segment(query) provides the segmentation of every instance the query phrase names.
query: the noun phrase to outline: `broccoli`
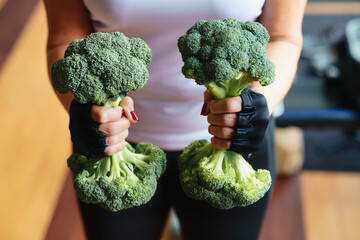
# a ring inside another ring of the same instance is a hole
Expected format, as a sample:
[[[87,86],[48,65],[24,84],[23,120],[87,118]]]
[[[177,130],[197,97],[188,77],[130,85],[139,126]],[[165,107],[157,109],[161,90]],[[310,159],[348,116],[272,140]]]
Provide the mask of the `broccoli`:
[[[197,22],[182,36],[178,40],[178,47],[184,62],[182,72],[186,78],[194,79],[198,85],[204,85],[213,95],[217,99],[239,96],[244,89],[253,82],[257,81],[264,86],[271,84],[275,76],[275,66],[266,56],[265,46],[269,40],[269,35],[267,31],[259,22],[241,22],[234,19],[226,19],[224,20],[201,20]],[[189,144],[179,158],[180,181],[184,191],[189,197],[199,200],[203,200],[212,206],[221,209],[247,206],[254,203],[264,196],[269,189],[272,181],[269,171],[264,169],[254,170],[241,154],[228,150],[216,149],[206,140],[199,140]]]
[[[120,101],[126,96],[127,92],[142,88],[147,82],[149,75],[147,69],[152,57],[151,50],[143,40],[138,38],[128,38],[120,32],[107,33],[95,32],[83,39],[73,41],[65,51],[64,58],[53,64],[51,71],[51,77],[54,89],[63,94],[69,92],[73,94],[76,101],[83,104],[89,102],[107,107],[113,107],[118,106]],[[68,165],[75,177],[74,182],[74,187],[80,200],[86,203],[99,205],[105,209],[113,212],[147,203],[153,196],[157,187],[157,181],[165,170],[166,166],[166,154],[159,148],[149,143],[140,143],[134,148],[127,142],[126,147],[121,151],[111,156],[92,159],[74,152],[68,159]]]
[[[212,206],[221,209],[230,209],[234,207],[242,207],[250,205],[262,198],[269,189],[271,185],[271,177],[269,171],[262,169],[255,171],[242,155],[231,151],[222,150],[213,148],[211,144],[206,140],[198,140],[189,144],[179,158],[180,179],[183,190],[190,197],[199,200],[203,200]]]
[[[54,88],[60,93],[64,93],[71,92],[76,100],[83,104],[88,102],[92,102],[98,105],[104,105],[108,99],[125,95],[127,92],[137,90],[143,87],[146,83],[149,77],[147,67],[150,63],[152,57],[151,50],[143,40],[138,38],[128,38],[123,34],[119,32],[107,33],[95,32],[83,39],[73,41],[65,51],[64,58],[53,64],[51,71],[51,77]]]
[[[249,85],[254,81],[258,81],[262,86],[269,85],[273,81],[275,76],[274,65],[265,55],[265,46],[269,39],[269,35],[266,29],[258,22],[240,22],[234,19],[227,19],[223,20],[201,20],[197,22],[182,36],[178,40],[178,47],[182,57],[184,64],[182,71],[186,78],[190,78],[195,79],[196,84],[203,85],[213,94],[216,99],[239,96],[244,88]]]
[[[154,194],[157,186],[157,180],[165,170],[166,162],[166,157],[164,152],[157,147],[149,143],[138,143],[134,149],[129,143],[126,143],[126,147],[121,151],[111,156],[98,159],[89,159],[84,156],[74,152],[68,159],[68,165],[75,176],[74,187],[78,196],[83,202],[91,204],[98,204],[107,210],[113,212],[132,207],[141,205],[148,202]]]

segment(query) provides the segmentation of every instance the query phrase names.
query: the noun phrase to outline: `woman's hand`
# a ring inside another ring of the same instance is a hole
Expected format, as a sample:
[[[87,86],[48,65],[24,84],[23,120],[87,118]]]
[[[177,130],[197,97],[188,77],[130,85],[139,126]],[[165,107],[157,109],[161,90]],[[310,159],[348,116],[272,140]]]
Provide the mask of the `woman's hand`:
[[[109,156],[114,154],[122,150],[125,146],[125,140],[128,135],[128,129],[131,123],[135,123],[138,122],[138,118],[135,113],[133,100],[127,96],[120,103],[118,107],[112,108],[104,107],[96,105],[93,105],[91,113],[92,119],[96,122],[100,124],[98,129],[105,137],[106,146],[105,150],[105,154]]]
[[[97,158],[112,155],[122,150],[125,146],[125,140],[128,135],[128,129],[131,123],[135,123],[139,121],[135,113],[133,101],[130,97],[125,97],[117,107],[111,108],[95,105],[90,103],[86,104],[80,104],[75,101],[72,102],[70,109],[70,122],[69,126],[71,134],[71,138],[73,142],[76,152],[91,158]]]
[[[207,119],[210,124],[208,128],[209,133],[214,136],[211,140],[212,144],[214,148],[223,149],[229,149],[231,145],[231,139],[235,133],[234,127],[237,121],[237,115],[236,113],[241,111],[242,107],[242,99],[239,97],[226,98],[218,100],[215,100],[213,96],[207,89],[204,94],[204,106],[201,114],[205,116],[207,115]]]
[[[214,136],[211,140],[213,147],[220,149],[228,149],[240,153],[250,153],[258,151],[261,146],[269,120],[269,113],[266,100],[264,96],[247,88],[246,88],[239,97],[226,98],[215,101],[212,95],[208,90],[204,94],[204,106],[202,111],[202,115],[207,115],[208,122],[210,123],[209,129],[209,133]]]

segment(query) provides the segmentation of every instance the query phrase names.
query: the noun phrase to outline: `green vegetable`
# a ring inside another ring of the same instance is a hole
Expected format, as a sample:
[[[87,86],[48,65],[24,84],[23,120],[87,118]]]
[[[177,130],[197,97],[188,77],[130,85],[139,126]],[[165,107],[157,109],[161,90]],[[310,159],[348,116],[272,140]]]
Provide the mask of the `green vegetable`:
[[[96,32],[83,39],[73,41],[68,47],[63,58],[52,65],[51,76],[54,88],[61,93],[71,92],[76,100],[83,104],[90,102],[107,107],[116,107],[128,91],[134,91],[143,87],[147,82],[149,75],[147,67],[152,57],[151,50],[143,40],[138,38],[128,38],[119,32],[107,33]],[[91,159],[74,152],[68,159],[68,165],[75,176],[74,187],[80,200],[86,203],[98,204],[105,209],[113,212],[147,203],[154,195],[157,185],[157,181],[166,168],[166,155],[161,149],[149,143],[140,143],[134,148],[127,142],[125,149],[111,156],[95,159]]]
[[[147,67],[150,63],[152,57],[151,50],[143,40],[138,38],[128,38],[123,34],[119,32],[107,33],[96,32],[83,39],[73,41],[65,51],[64,58],[58,61],[52,66],[51,73],[51,77],[54,88],[60,93],[72,92],[77,101],[83,104],[90,102],[100,105],[104,105],[109,98],[115,98],[119,96],[124,95],[128,92],[140,89],[145,85],[149,77]]]
[[[266,29],[259,23],[255,22],[247,22],[243,23],[233,19],[226,19],[224,20],[212,20],[206,21],[202,20],[197,22],[188,30],[186,34],[180,37],[178,41],[178,47],[183,59],[184,63],[182,70],[185,77],[195,79],[196,83],[207,87],[217,99],[229,97],[239,96],[244,88],[249,85],[254,81],[259,81],[262,86],[270,84],[274,79],[275,74],[274,65],[265,55],[265,46],[269,40],[269,36]]]
[[[157,147],[149,143],[141,143],[137,144],[135,149],[127,142],[126,147],[121,151],[111,156],[98,159],[89,159],[77,153],[72,154],[68,160],[68,165],[71,170],[76,176],[74,182],[74,187],[78,196],[83,202],[91,204],[98,204],[107,210],[113,212],[147,203],[151,199],[155,192],[157,185],[157,180],[165,170],[166,164],[166,157],[164,152]]]
[[[179,158],[180,179],[183,190],[190,197],[199,200],[203,200],[215,208],[224,209],[230,209],[234,207],[243,207],[254,203],[264,196],[271,186],[271,177],[269,171],[262,169],[254,170],[248,162],[244,159],[242,155],[231,151],[222,150],[213,148],[211,144],[206,140],[198,140],[189,144]]]
[[[275,66],[266,56],[265,46],[269,40],[269,35],[267,31],[259,22],[240,22],[234,19],[221,20],[197,21],[178,41],[178,47],[184,62],[182,71],[186,78],[195,79],[196,83],[204,86],[213,94],[216,99],[239,96],[244,89],[253,82],[257,81],[264,86],[271,84],[275,76]],[[200,140],[191,143],[184,151],[179,159],[180,180],[185,193],[191,198],[202,200],[219,209],[228,209],[238,206],[247,206],[259,200],[269,189],[271,185],[271,177],[269,171],[260,169],[255,171],[241,154],[226,150],[215,149],[205,140]]]

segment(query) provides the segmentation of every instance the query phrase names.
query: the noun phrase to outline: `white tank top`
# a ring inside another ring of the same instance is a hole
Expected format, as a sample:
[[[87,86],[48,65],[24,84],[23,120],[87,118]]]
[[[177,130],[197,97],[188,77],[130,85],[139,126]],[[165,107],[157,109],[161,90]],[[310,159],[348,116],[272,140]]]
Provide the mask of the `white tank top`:
[[[206,117],[200,115],[203,102],[203,94],[205,87],[196,85],[193,79],[185,79],[180,70],[183,64],[177,45],[177,39],[198,20],[234,18],[241,21],[254,20],[260,15],[264,0],[147,0],[83,0],[90,12],[95,31],[107,32],[120,31],[129,37],[139,37],[145,40],[152,50],[153,57],[149,69],[150,77],[145,88],[129,94],[135,101],[135,111],[140,121],[136,124],[131,125],[127,140],[131,142],[150,142],[166,150],[183,150],[190,142],[200,139],[210,139],[211,137],[208,132],[208,125]]]

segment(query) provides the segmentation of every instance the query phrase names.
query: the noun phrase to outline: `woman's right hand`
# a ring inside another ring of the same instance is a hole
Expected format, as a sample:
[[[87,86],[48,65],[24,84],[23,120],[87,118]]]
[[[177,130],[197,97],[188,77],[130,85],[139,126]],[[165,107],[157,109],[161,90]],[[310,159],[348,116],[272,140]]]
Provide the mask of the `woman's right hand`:
[[[71,137],[75,147],[75,151],[87,157],[94,158],[109,156],[121,151],[125,146],[125,140],[128,135],[128,129],[131,123],[135,123],[138,122],[138,118],[135,113],[133,100],[129,97],[125,97],[120,103],[119,106],[112,108],[90,104],[80,104],[74,101],[71,105],[70,110],[70,127]]]

